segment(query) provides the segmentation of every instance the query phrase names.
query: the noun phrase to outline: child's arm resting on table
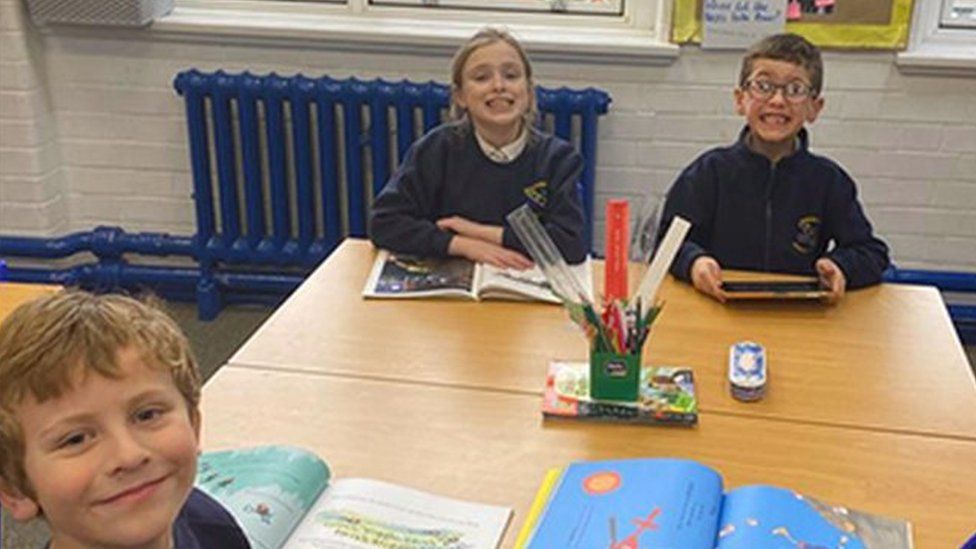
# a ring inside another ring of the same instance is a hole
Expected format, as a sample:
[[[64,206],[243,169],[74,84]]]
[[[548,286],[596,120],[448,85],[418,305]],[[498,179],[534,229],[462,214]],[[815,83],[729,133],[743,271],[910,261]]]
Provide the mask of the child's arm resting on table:
[[[370,237],[376,246],[396,252],[427,257],[446,257],[453,234],[439,228],[430,218],[433,214],[437,195],[441,190],[442,182],[429,180],[423,176],[423,164],[426,158],[420,158],[415,144],[408,152],[404,159],[380,194],[375,198],[370,215]]]
[[[503,226],[479,223],[460,216],[455,215],[437,220],[436,224],[439,229],[446,231],[450,231],[458,235],[480,240],[501,246],[503,237]]]
[[[502,269],[510,268],[520,270],[530,269],[533,264],[529,258],[521,253],[487,241],[461,235],[455,235],[450,241],[448,249],[450,255],[462,257],[480,263],[486,263]]]
[[[439,229],[455,233],[448,246],[448,253],[453,256],[463,257],[476,262],[489,264],[501,268],[509,268],[524,270],[532,267],[532,261],[525,255],[517,251],[502,247],[502,239],[503,227],[475,222],[460,216],[451,216],[437,220],[436,224]]]
[[[844,274],[847,289],[854,289],[880,283],[883,272],[890,263],[888,246],[873,234],[872,226],[866,217],[858,200],[855,184],[848,175],[838,168],[840,181],[830,196],[830,204],[827,210],[828,236],[834,240],[836,246],[824,256],[833,261]]]

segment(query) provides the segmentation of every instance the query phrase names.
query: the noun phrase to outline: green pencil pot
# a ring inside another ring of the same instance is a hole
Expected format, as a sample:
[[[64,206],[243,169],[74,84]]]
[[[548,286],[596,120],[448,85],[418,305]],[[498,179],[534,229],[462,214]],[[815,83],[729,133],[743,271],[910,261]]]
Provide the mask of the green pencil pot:
[[[641,354],[620,354],[605,352],[590,352],[590,396],[594,399],[601,400],[638,401],[641,361]]]

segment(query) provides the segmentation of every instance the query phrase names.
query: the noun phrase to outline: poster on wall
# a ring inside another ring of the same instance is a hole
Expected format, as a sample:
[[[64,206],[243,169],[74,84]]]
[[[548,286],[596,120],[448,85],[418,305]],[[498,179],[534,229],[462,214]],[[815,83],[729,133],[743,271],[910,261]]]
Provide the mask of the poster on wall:
[[[702,49],[743,49],[767,35],[784,31],[786,18],[787,0],[703,0],[702,9],[702,19],[704,27],[702,43]]]
[[[906,47],[911,14],[912,0],[786,0],[785,14],[786,18],[785,31],[799,33],[820,47],[855,49],[902,49]],[[672,35],[672,41],[676,43],[702,43],[706,25],[702,20],[709,11],[705,5],[713,0],[675,0]]]

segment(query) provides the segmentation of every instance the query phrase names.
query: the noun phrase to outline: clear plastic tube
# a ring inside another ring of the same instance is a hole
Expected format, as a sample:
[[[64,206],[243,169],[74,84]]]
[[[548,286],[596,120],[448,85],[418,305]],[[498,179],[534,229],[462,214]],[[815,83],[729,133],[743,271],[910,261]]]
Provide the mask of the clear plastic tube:
[[[543,272],[552,288],[564,302],[569,301],[577,303],[590,303],[589,293],[568,266],[564,258],[534,213],[528,205],[524,204],[507,215],[507,219],[516,234],[526,247],[533,259]]]

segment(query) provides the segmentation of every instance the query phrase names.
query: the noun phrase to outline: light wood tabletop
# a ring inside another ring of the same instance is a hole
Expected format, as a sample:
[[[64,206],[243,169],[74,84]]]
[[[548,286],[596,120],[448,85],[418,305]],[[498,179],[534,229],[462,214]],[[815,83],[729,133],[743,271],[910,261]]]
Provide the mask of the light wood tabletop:
[[[573,461],[641,457],[677,457],[695,460],[714,468],[724,477],[727,488],[757,483],[779,485],[830,503],[913,522],[917,548],[957,547],[972,532],[976,495],[976,475],[966,473],[976,461],[976,442],[704,413],[697,428],[634,426],[541,420],[540,401],[535,395],[241,367],[227,365],[208,382],[203,391],[203,449],[212,450],[267,444],[290,444],[310,449],[329,462],[337,478],[364,477],[389,481],[448,496],[513,507],[516,513],[502,545],[510,548],[547,468],[564,466]]]
[[[16,308],[21,304],[40,296],[55,292],[61,290],[60,286],[40,284],[33,284],[10,282],[0,282],[0,323]]]
[[[759,417],[976,440],[976,386],[965,355],[937,290],[920,286],[882,285],[849,293],[839,305],[831,307],[816,302],[740,303],[723,305],[670,278],[661,289],[666,304],[645,347],[645,364],[690,366],[694,369],[701,410],[745,417]],[[364,300],[360,295],[375,253],[367,241],[346,240],[229,360],[240,365],[541,394],[548,361],[555,359],[587,359],[586,340],[561,307],[542,304],[437,300]],[[730,396],[726,380],[728,347],[739,340],[754,340],[765,346],[771,368],[767,396],[758,403],[741,403]]]

